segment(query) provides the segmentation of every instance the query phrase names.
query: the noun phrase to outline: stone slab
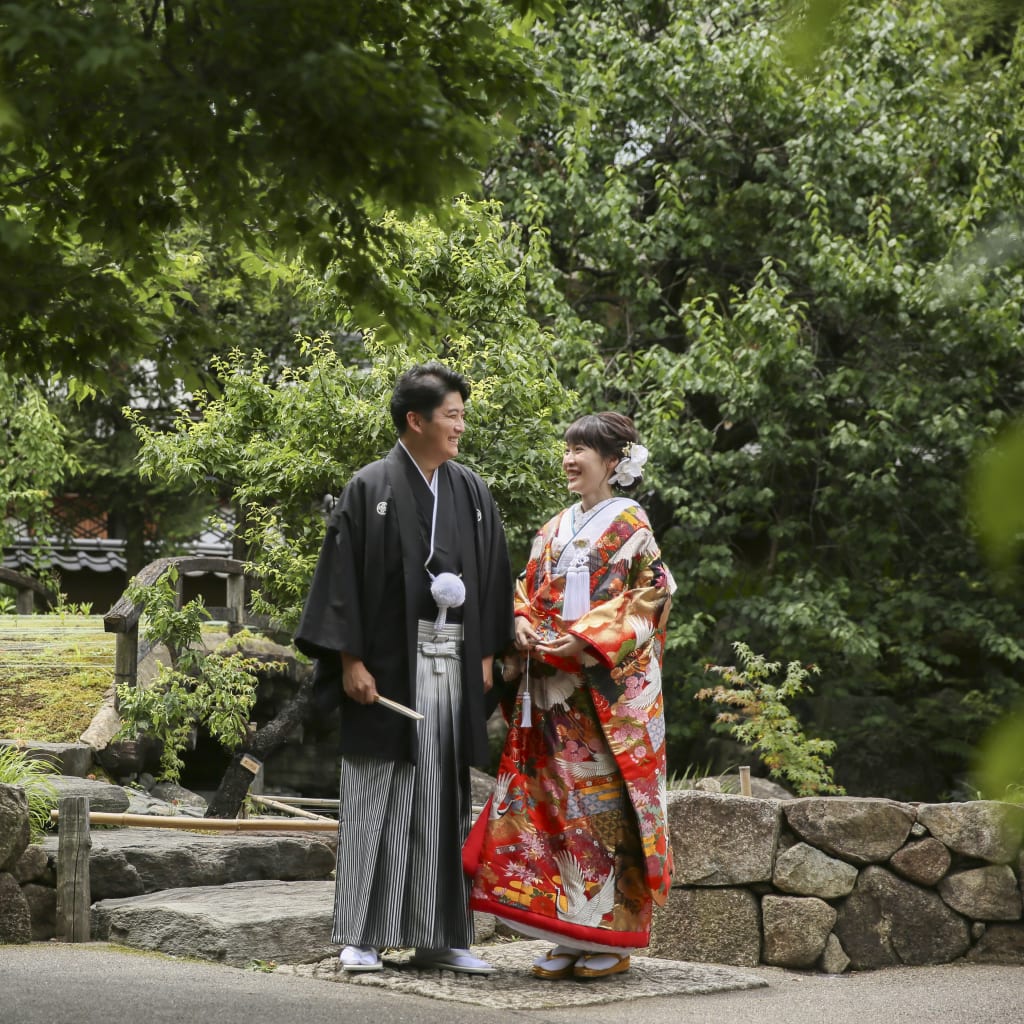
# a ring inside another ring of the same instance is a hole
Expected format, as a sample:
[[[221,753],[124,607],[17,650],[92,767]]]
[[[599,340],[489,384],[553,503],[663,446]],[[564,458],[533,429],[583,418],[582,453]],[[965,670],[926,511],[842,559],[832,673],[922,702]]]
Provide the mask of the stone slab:
[[[767,987],[767,982],[761,977],[718,965],[698,964],[634,955],[630,970],[624,974],[594,981],[545,981],[532,976],[530,965],[551,943],[531,941],[517,941],[473,947],[473,952],[491,962],[499,970],[491,976],[470,976],[447,971],[422,971],[406,966],[410,951],[384,955],[384,971],[351,975],[341,971],[335,957],[315,964],[278,966],[277,972],[388,990],[436,999],[503,1009],[528,1010],[630,1002],[638,998],[705,994]]]
[[[43,762],[52,768],[55,773],[62,775],[83,778],[93,771],[93,749],[88,743],[55,743],[33,740],[22,743],[12,740],[2,739],[0,746],[16,746],[30,759]]]
[[[291,881],[327,880],[335,865],[335,843],[332,834],[302,834],[216,833],[132,827],[121,829],[96,828],[91,831],[90,876],[92,900],[132,897],[153,892],[269,879]],[[46,836],[43,845],[52,860],[56,862],[59,844],[57,835]]]
[[[245,967],[256,961],[282,963],[315,962],[338,951],[330,942],[333,914],[334,883],[329,881],[256,881],[167,890],[129,898],[98,901],[91,909],[91,937],[126,946]]]

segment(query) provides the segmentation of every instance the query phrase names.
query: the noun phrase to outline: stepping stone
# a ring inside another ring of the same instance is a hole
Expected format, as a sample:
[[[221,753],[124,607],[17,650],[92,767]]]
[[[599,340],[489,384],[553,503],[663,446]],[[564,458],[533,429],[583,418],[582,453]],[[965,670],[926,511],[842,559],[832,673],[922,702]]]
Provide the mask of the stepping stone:
[[[339,947],[330,944],[333,913],[334,883],[330,881],[252,881],[169,890],[129,898],[101,900],[91,907],[91,937],[134,948],[160,951],[171,955],[209,960],[243,968],[257,961],[296,964],[337,957]]]

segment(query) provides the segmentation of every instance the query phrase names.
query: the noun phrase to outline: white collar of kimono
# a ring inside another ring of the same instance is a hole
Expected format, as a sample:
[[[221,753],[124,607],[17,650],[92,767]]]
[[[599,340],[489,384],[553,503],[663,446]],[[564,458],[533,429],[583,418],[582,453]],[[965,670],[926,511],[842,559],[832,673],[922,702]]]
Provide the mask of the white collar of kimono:
[[[434,574],[430,571],[429,566],[434,554],[438,500],[438,483],[440,466],[436,468],[429,481],[420,466],[401,440],[399,439],[398,443],[409,458],[425,482],[432,495],[433,501],[429,550],[423,566],[431,580],[435,578]]]
[[[600,503],[592,509],[583,522],[576,526],[579,521],[579,513],[574,517],[573,512],[583,507],[579,505],[573,506],[562,514],[556,535],[556,540],[561,548],[554,570],[555,575],[566,574],[580,548],[584,546],[588,548],[599,538],[622,510],[635,504],[632,499],[623,497],[612,497]]]

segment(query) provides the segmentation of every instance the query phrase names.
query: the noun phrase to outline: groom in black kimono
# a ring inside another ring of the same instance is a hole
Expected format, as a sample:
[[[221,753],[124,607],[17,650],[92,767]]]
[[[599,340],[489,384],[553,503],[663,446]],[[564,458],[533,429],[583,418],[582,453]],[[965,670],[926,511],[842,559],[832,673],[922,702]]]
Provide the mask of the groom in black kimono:
[[[417,966],[487,974],[493,968],[467,951],[474,933],[460,854],[470,823],[469,765],[487,766],[486,695],[493,683],[493,659],[512,639],[512,581],[504,532],[495,503],[481,478],[456,462],[470,387],[462,376],[437,362],[408,369],[395,384],[390,411],[400,439],[388,456],[353,475],[334,508],[295,641],[297,648],[317,659],[318,686],[341,688],[341,800],[333,941],[344,946],[340,960],[345,971],[381,970],[381,948],[414,947]],[[425,715],[417,722],[377,702],[385,697]]]

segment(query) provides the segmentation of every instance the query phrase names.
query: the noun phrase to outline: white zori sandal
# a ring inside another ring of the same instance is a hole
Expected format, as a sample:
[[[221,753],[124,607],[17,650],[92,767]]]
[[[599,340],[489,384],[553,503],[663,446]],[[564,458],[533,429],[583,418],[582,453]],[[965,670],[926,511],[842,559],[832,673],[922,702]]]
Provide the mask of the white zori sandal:
[[[378,949],[371,946],[362,946],[346,945],[341,952],[339,958],[342,969],[347,972],[365,972],[382,970],[383,966]]]
[[[562,980],[572,976],[576,962],[583,954],[582,950],[557,944],[533,962],[532,971],[535,976],[547,980]]]
[[[606,977],[626,972],[630,967],[630,953],[626,951],[621,954],[602,952],[585,953],[576,961],[573,971],[574,977],[578,979],[593,979]]]
[[[413,957],[407,962],[409,966],[421,969],[436,969],[468,974],[490,974],[495,972],[495,968],[486,961],[471,954],[468,949],[456,948],[437,950],[417,948]]]

